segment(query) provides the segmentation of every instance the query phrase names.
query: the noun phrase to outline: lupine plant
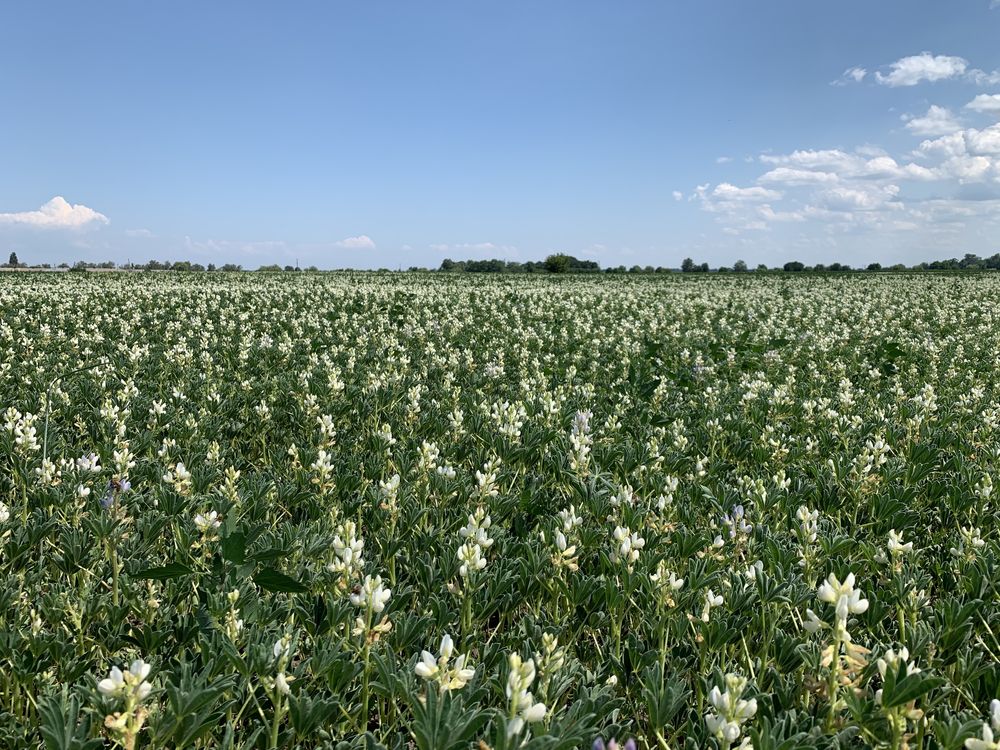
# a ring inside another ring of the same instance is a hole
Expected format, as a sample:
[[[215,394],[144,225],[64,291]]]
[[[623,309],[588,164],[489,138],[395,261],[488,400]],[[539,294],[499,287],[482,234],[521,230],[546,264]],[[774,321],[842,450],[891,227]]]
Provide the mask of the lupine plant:
[[[848,748],[1000,749],[1000,537],[993,489],[1000,457],[1000,279],[988,274],[769,277],[765,275],[477,279],[425,274],[24,274],[8,275],[0,294],[0,747],[60,750],[111,748],[416,748],[420,750],[620,747],[648,750]]]

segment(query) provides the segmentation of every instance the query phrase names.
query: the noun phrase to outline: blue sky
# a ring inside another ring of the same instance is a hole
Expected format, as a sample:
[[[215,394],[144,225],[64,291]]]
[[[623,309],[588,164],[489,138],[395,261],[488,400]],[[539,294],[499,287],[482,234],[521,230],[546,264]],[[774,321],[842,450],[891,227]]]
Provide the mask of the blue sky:
[[[595,2],[584,0],[533,2],[201,2],[102,2],[8,3],[0,32],[0,251],[15,250],[23,261],[190,259],[200,262],[368,267],[437,266],[443,258],[501,257],[528,260],[563,251],[603,263],[678,266],[685,255],[709,262],[907,262],[1000,249],[1000,11],[997,0],[841,2]]]

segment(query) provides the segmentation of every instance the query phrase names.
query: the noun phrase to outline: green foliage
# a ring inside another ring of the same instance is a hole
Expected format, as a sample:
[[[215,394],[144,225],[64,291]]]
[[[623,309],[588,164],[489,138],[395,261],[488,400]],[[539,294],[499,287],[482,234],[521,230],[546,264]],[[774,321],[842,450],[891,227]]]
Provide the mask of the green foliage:
[[[796,274],[716,274],[695,279],[649,274],[490,278],[456,262],[434,274],[9,274],[0,299],[0,747],[77,750],[107,747],[264,748],[578,748],[600,736],[651,748],[736,748],[747,737],[756,749],[958,747],[983,735],[991,700],[1000,694],[1000,575],[994,481],[1000,456],[1000,330],[994,310],[1000,287],[992,275]]]

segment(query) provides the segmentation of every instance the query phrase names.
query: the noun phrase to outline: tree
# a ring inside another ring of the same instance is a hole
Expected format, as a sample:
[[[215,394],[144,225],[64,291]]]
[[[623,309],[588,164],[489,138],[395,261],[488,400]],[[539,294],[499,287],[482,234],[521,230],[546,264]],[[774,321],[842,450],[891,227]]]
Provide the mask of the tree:
[[[683,260],[681,267],[681,271],[687,273],[696,271],[696,267],[694,261],[689,257]]]
[[[748,268],[747,263],[741,259],[736,261],[733,267],[734,272],[741,273],[747,272]]]
[[[16,252],[11,252],[9,258],[8,262],[8,266],[15,268],[19,266],[18,258]]]
[[[871,271],[881,271],[882,267],[880,263],[876,262],[868,264],[866,270]]]
[[[787,272],[800,272],[804,270],[804,264],[800,262],[796,261],[791,261],[784,264],[783,270]]]
[[[550,255],[546,258],[545,263],[546,270],[551,273],[565,273],[569,272],[571,264],[571,257],[562,253]]]

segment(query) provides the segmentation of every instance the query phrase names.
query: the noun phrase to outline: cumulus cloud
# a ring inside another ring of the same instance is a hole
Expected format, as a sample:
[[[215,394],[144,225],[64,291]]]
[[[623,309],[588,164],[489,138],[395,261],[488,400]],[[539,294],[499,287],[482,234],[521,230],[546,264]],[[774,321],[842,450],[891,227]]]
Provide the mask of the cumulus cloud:
[[[846,187],[835,187],[825,190],[817,196],[817,201],[820,206],[836,211],[869,211],[881,208],[888,202],[894,200],[899,193],[900,187],[891,184],[882,186]]]
[[[360,236],[349,237],[334,243],[336,247],[348,249],[376,249],[375,243],[368,235],[358,235]]]
[[[680,191],[675,190],[672,192],[672,196],[675,201],[681,201],[683,198],[683,193]]]
[[[790,185],[798,185],[819,184],[835,182],[840,178],[833,172],[811,170],[788,167],[777,167],[761,176],[758,181],[762,183],[782,183]]]
[[[969,128],[962,131],[937,138],[923,141],[918,148],[918,154],[942,157],[960,157],[968,155],[979,156],[995,156],[1000,155],[1000,123],[981,129]]]
[[[902,119],[906,121],[905,127],[913,134],[919,136],[937,136],[950,134],[961,129],[961,125],[954,115],[948,108],[932,104],[925,115],[917,117],[903,114]]]
[[[712,193],[712,197],[722,201],[732,202],[747,201],[758,201],[777,200],[781,198],[782,194],[777,191],[761,187],[753,187],[741,188],[729,183],[719,183]]]
[[[0,213],[0,224],[8,224],[51,229],[81,229],[91,226],[110,223],[108,217],[82,204],[70,204],[61,196],[56,196],[43,205],[38,210],[7,213]]]
[[[1000,114],[1000,94],[981,94],[976,96],[973,100],[966,104],[965,108],[982,113]]]
[[[968,61],[959,56],[933,55],[927,51],[920,54],[901,58],[890,65],[890,70],[888,74],[876,73],[876,78],[880,84],[892,87],[905,86],[914,86],[924,81],[933,82],[961,76],[965,73],[968,67]]]

